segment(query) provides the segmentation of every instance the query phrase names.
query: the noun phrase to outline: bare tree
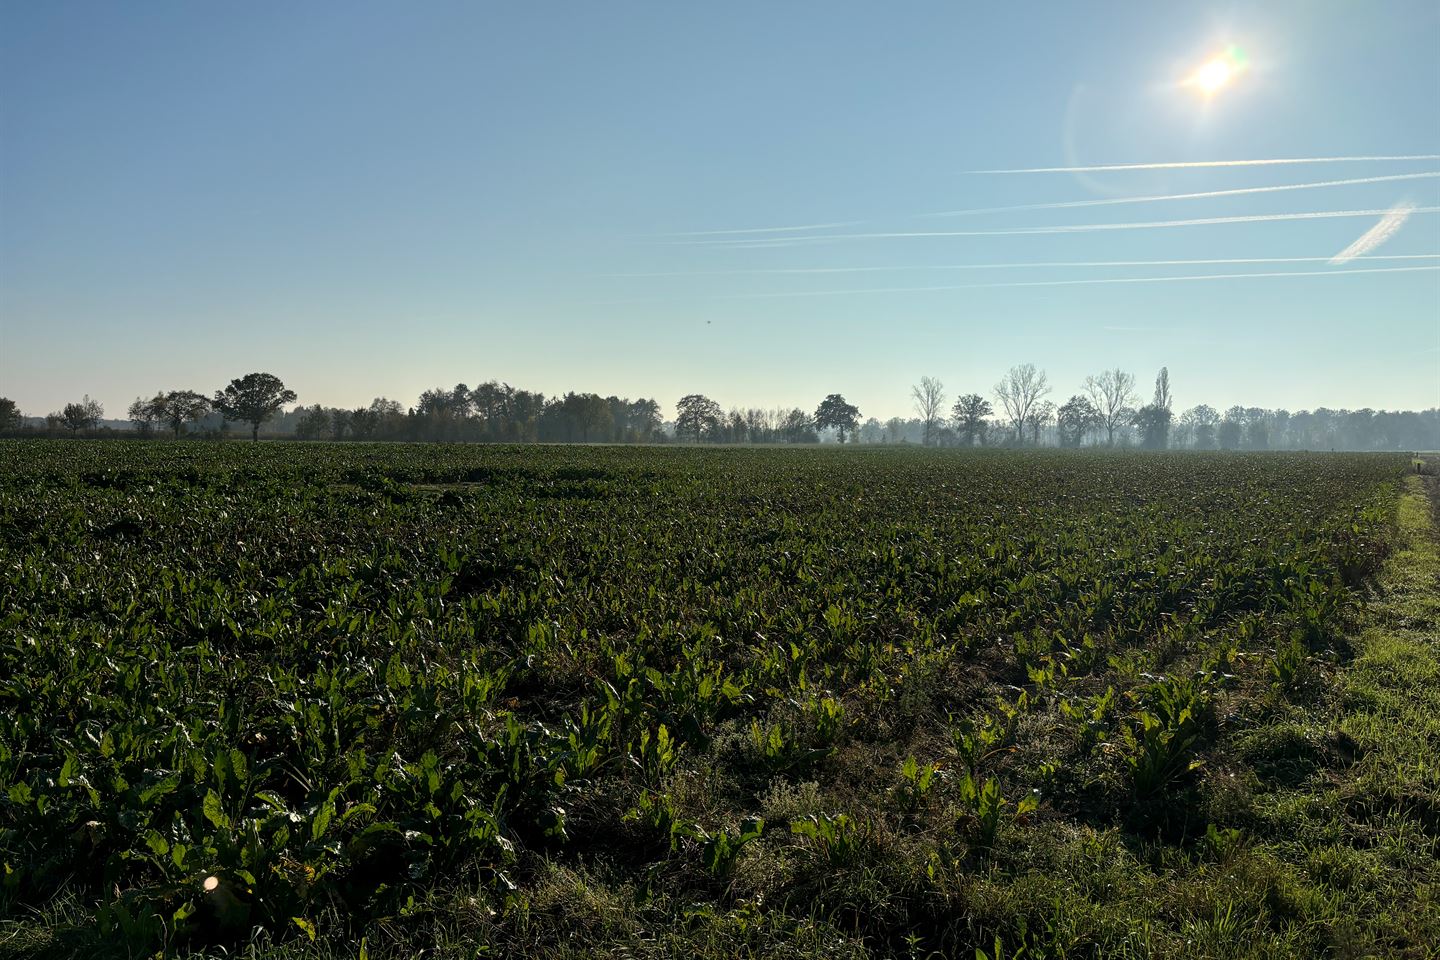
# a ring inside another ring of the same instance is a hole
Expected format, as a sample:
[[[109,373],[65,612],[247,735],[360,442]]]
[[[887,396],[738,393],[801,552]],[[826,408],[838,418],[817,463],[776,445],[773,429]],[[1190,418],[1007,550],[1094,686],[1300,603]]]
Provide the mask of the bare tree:
[[[748,440],[752,443],[764,443],[770,440],[766,424],[766,412],[758,408],[749,408],[744,412],[745,429]]]
[[[732,407],[728,414],[722,421],[722,430],[724,442],[737,443],[754,442],[748,435],[744,411],[736,407]]]
[[[1134,392],[1135,379],[1133,375],[1118,368],[1104,371],[1099,375],[1087,377],[1085,383],[1086,392],[1099,415],[1100,423],[1106,430],[1107,445],[1113,445],[1116,428],[1130,420],[1130,408],[1139,398]]]
[[[1037,370],[1033,364],[1028,363],[1011,368],[995,387],[995,393],[1015,429],[1016,441],[1023,443],[1024,427],[1034,414],[1041,399],[1051,391],[1044,370]]]
[[[1056,407],[1053,402],[1046,400],[1036,405],[1029,416],[1029,421],[1032,437],[1032,445],[1040,446],[1040,437],[1041,431],[1056,419]]]
[[[915,409],[923,424],[923,442],[925,446],[933,445],[936,433],[941,421],[940,412],[945,399],[942,382],[937,379],[926,376],[921,378],[919,384],[912,387],[912,393]]]

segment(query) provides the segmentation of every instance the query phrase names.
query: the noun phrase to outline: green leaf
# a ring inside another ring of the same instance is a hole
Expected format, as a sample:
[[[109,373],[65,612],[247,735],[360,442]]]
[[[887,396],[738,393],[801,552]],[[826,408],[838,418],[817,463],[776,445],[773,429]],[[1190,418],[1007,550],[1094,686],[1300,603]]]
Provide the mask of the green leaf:
[[[177,773],[171,775],[143,789],[140,794],[140,801],[142,806],[146,806],[159,797],[175,791],[179,787],[180,777]]]
[[[166,856],[170,851],[170,843],[160,834],[154,830],[150,830],[145,837],[145,841],[148,847],[158,856]]]
[[[398,651],[390,659],[387,666],[385,678],[387,686],[392,690],[398,690],[408,688],[411,684],[411,675],[409,670],[401,660]]]
[[[361,802],[353,805],[346,810],[340,819],[342,825],[357,817],[373,814],[377,811],[375,805],[365,802]],[[457,783],[457,787],[462,786]]]
[[[338,793],[338,788],[330,794],[317,811],[311,824],[311,835],[313,840],[319,840],[327,831],[336,811],[335,800]]]
[[[254,795],[255,801],[265,804],[280,813],[287,813],[288,809],[282,800],[273,793],[269,792],[259,792]]]
[[[229,751],[230,763],[233,774],[239,783],[244,784],[248,779],[248,763],[243,753],[238,748],[233,748]]]
[[[307,934],[308,938],[313,943],[316,939],[317,933],[315,925],[307,919],[299,917],[292,917],[292,922],[303,931]]]
[[[223,810],[220,796],[211,788],[205,796],[202,807],[204,815],[217,829],[224,830],[229,828],[230,822]]]

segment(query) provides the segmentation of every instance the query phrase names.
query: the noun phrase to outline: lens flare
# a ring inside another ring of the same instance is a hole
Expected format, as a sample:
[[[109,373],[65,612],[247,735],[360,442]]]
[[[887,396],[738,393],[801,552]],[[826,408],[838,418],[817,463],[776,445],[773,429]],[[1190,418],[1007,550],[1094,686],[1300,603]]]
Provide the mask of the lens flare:
[[[1206,93],[1213,93],[1229,81],[1232,75],[1230,64],[1224,60],[1216,59],[1208,63],[1199,70],[1195,77],[1196,82]]]
[[[1207,97],[1213,96],[1222,89],[1230,85],[1248,67],[1248,62],[1243,52],[1238,47],[1230,46],[1225,51],[1206,62],[1196,70],[1186,82],[1187,85],[1195,87]]]

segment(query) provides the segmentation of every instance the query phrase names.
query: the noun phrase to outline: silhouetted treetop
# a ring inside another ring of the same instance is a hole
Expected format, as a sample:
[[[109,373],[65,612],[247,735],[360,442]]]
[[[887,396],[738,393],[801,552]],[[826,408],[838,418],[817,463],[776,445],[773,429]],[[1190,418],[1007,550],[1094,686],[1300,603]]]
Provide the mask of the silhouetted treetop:
[[[722,411],[716,402],[703,395],[691,394],[681,398],[677,405],[676,436],[688,436],[695,442],[701,442],[706,432],[719,428]]]
[[[214,397],[213,404],[226,420],[251,423],[252,429],[252,441],[258,441],[259,426],[270,418],[286,404],[294,402],[297,397],[295,392],[286,388],[280,379],[269,373],[252,373],[234,380]]]
[[[817,428],[822,430],[832,428],[837,429],[839,443],[844,444],[847,430],[852,432],[856,429],[860,413],[858,407],[847,403],[841,394],[831,394],[824,399],[815,412],[814,421]]]

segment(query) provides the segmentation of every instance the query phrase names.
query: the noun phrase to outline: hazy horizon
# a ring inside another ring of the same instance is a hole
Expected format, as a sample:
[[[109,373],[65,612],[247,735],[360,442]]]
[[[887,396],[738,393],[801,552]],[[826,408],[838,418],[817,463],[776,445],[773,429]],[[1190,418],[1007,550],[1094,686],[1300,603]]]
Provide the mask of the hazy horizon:
[[[1158,368],[1168,366],[1178,410],[1194,405],[1415,410],[1440,406],[1440,42],[1440,10],[1431,3],[1113,6],[1012,10],[846,4],[512,8],[470,6],[126,7],[63,3],[0,9],[0,392],[41,417],[88,393],[118,419],[131,399],[162,389],[213,391],[251,370],[278,374],[306,405],[355,407],[383,395],[410,407],[423,390],[494,379],[551,395],[571,390],[657,399],[669,420],[680,395],[703,392],[725,407],[811,407],[839,391],[867,417],[910,416],[909,387],[926,374],[944,381],[949,395],[989,392],[1011,365],[1031,362],[1047,371],[1058,404],[1104,367],[1130,370],[1144,395]],[[1049,169],[1132,164],[1145,169]]]

